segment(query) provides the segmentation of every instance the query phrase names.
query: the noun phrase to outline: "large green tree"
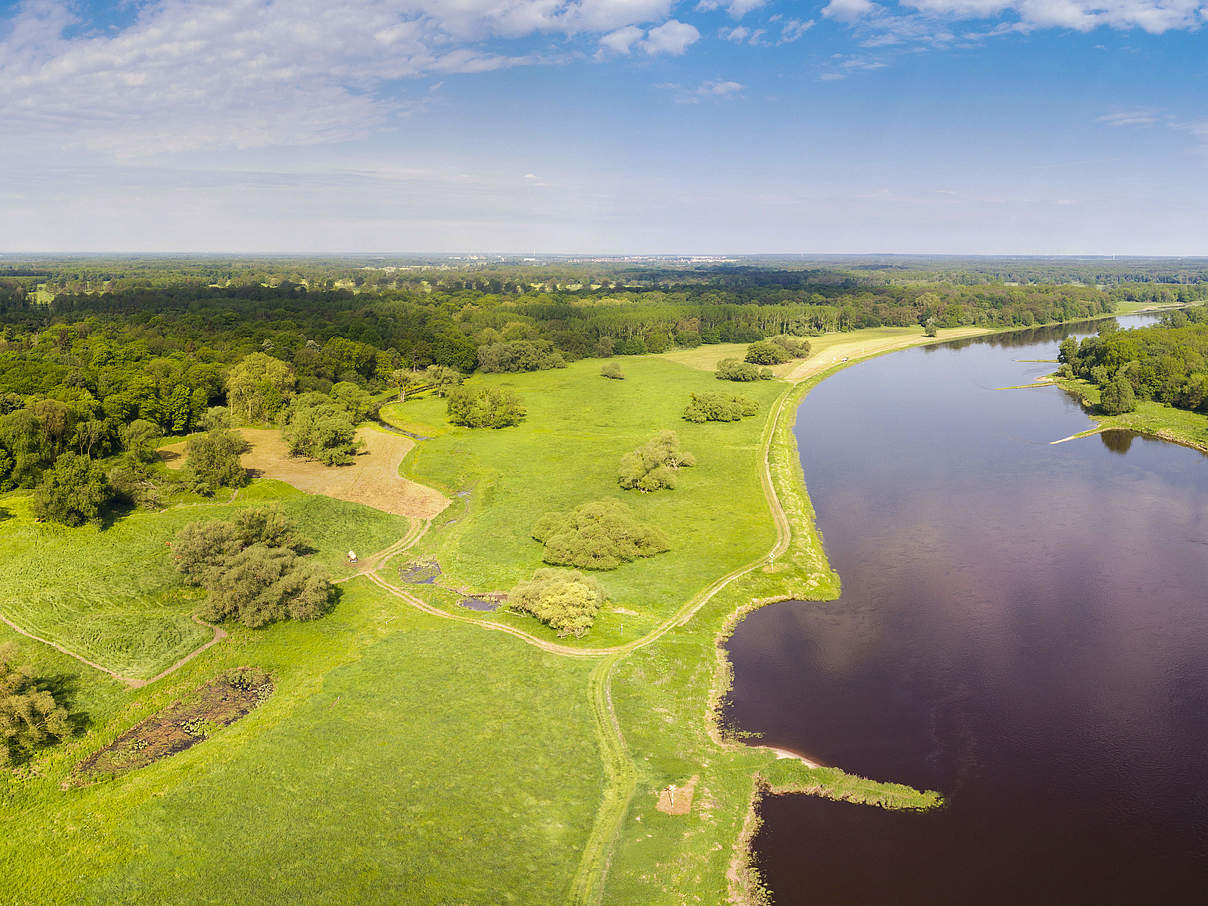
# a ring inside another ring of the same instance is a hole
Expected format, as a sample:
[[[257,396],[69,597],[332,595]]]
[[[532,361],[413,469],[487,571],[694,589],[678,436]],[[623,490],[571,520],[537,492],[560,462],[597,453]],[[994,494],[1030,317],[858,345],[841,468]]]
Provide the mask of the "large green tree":
[[[33,510],[38,519],[55,522],[70,526],[78,526],[90,521],[95,522],[100,520],[102,509],[112,498],[113,492],[104,469],[88,457],[69,452],[59,456],[52,467],[45,472],[34,493]]]
[[[447,399],[447,412],[451,423],[472,428],[501,428],[518,424],[524,418],[526,411],[515,393],[507,389],[494,387],[482,387],[476,388],[462,386],[451,389]]]
[[[272,420],[284,408],[296,385],[294,371],[287,363],[261,352],[257,352],[249,355],[229,370],[226,380],[227,396],[230,410],[246,423],[261,423]]]
[[[241,463],[240,456],[248,447],[243,439],[231,429],[216,428],[205,432],[191,436],[186,443],[186,477],[195,492],[206,495],[213,495],[220,487],[240,487],[247,483],[247,472]]]

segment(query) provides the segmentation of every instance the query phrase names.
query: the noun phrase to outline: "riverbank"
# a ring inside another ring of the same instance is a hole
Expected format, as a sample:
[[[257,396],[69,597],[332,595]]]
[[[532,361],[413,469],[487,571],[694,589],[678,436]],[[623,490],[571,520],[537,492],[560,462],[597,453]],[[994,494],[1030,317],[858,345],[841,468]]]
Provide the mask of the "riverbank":
[[[1192,411],[1184,410],[1153,401],[1139,400],[1134,411],[1117,415],[1106,415],[1096,411],[1100,400],[1100,388],[1090,382],[1075,378],[1063,378],[1053,374],[1050,380],[1078,400],[1096,426],[1061,440],[1072,440],[1112,430],[1124,430],[1188,447],[1208,455],[1208,415]]]

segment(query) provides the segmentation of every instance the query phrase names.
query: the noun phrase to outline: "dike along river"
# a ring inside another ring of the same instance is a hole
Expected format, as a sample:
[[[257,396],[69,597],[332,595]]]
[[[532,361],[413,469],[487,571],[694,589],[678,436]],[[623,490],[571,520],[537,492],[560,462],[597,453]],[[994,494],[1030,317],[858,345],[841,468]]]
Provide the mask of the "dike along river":
[[[1005,391],[1056,369],[1020,360],[1054,359],[1063,330],[1046,330],[904,351],[843,370],[811,391],[798,412],[797,435],[804,471],[829,557],[844,582],[841,600],[820,604],[788,602],[758,610],[743,621],[728,645],[736,676],[727,716],[733,725],[764,734],[762,740],[875,779],[899,781],[945,793],[947,807],[928,814],[895,813],[803,796],[767,797],[755,846],[758,865],[777,904],[1120,904],[1208,902],[1208,457],[1188,449],[1118,433],[1049,445],[1089,426],[1078,406],[1057,388]]]

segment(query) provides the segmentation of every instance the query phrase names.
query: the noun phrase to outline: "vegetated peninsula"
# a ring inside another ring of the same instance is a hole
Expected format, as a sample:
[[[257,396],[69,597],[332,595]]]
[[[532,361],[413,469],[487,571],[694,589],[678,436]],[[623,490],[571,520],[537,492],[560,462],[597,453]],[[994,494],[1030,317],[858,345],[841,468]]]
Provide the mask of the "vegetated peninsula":
[[[1192,447],[1208,454],[1208,308],[1196,307],[1167,313],[1158,325],[1119,331],[1111,321],[1095,336],[1079,341],[1070,337],[1061,344],[1056,382],[1079,398],[1098,425],[1095,431],[1126,430]]]
[[[930,809],[943,797],[732,739],[716,718],[730,675],[717,643],[748,609],[777,599],[832,600],[840,588],[820,546],[791,431],[797,402],[819,379],[858,358],[939,338],[1106,315],[1123,306],[1204,298],[1208,269],[1162,262],[753,260],[708,265],[672,259],[542,261],[45,259],[10,261],[0,274],[0,669],[7,695],[0,708],[1,899],[8,904],[204,900],[221,877],[224,900],[250,902],[723,902],[761,897],[745,846],[758,819],[751,803],[769,790],[796,790],[889,808]],[[1168,356],[1137,345],[1137,370],[1084,344],[1089,380],[1106,360],[1142,397]],[[1191,400],[1199,365],[1187,367],[1173,400]],[[1206,329],[1191,313],[1167,332]]]

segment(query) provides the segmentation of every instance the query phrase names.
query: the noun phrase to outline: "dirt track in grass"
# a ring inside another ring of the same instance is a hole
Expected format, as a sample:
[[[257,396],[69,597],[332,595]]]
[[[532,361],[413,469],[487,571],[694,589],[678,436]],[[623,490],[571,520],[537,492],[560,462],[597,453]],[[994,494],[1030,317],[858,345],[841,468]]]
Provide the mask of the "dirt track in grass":
[[[360,428],[357,437],[365,443],[365,449],[350,465],[334,467],[292,456],[278,430],[245,428],[239,430],[249,445],[249,451],[242,456],[243,465],[257,477],[280,480],[302,491],[369,506],[389,513],[427,520],[441,512],[449,503],[448,498],[436,490],[399,477],[399,465],[417,442],[409,438],[369,428]],[[169,468],[179,469],[185,465],[185,442],[162,447],[159,452]]]

